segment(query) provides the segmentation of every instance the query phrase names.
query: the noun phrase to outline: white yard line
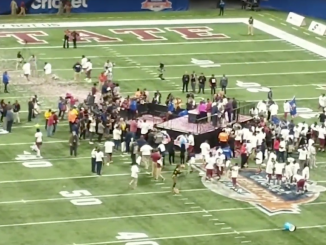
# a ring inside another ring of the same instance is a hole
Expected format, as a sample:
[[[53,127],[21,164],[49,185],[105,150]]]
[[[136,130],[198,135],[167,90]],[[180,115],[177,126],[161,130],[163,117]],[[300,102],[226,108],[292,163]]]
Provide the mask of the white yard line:
[[[85,199],[89,198],[89,195],[88,197],[84,196],[86,197],[69,198],[65,197],[52,198],[38,199],[27,199],[8,201],[0,201],[0,205],[11,204],[19,204],[32,203],[51,202],[55,202],[80,199]],[[108,198],[132,196],[132,197],[139,196],[162,194],[164,194],[171,193],[171,189],[170,191],[166,191],[146,192],[136,192],[119,194],[115,194],[97,195],[92,195],[91,197],[94,198],[102,198],[100,199]],[[206,188],[202,188],[200,189],[187,189],[181,191],[183,192],[207,192],[210,190]],[[247,209],[254,209],[254,207],[250,208]]]
[[[102,217],[94,218],[77,219],[63,220],[46,221],[36,222],[21,223],[11,224],[6,224],[0,225],[0,228],[11,227],[20,227],[27,226],[46,225],[59,224],[70,223],[85,222],[96,221],[101,221],[116,220],[125,219],[151,217],[160,217],[178,215],[187,215],[192,214],[205,213],[205,211],[201,210],[194,210],[192,211],[177,212],[163,213],[159,213],[143,214],[137,215],[115,216]],[[210,212],[224,212],[240,210],[245,210],[252,209],[254,208],[227,208],[225,209],[221,209],[207,210]]]
[[[271,228],[269,229],[245,230],[243,231],[231,231],[227,232],[211,233],[194,234],[184,235],[174,236],[160,237],[156,237],[143,239],[131,240],[127,240],[105,241],[101,242],[81,243],[76,243],[73,245],[97,245],[118,244],[123,243],[128,244],[128,243],[132,244],[132,242],[137,242],[137,244],[141,244],[142,241],[144,245],[146,241],[149,244],[155,244],[149,242],[154,241],[162,241],[166,240],[183,239],[194,238],[207,237],[211,237],[226,236],[230,235],[247,234],[264,233],[278,231],[282,231],[282,229],[278,228]],[[324,225],[320,225],[304,226],[298,227],[298,230],[312,229],[325,228],[326,226],[326,225],[322,224]]]
[[[295,87],[307,87],[322,86],[326,85],[326,83],[322,83],[318,84],[314,83],[315,84],[294,84],[274,85],[270,85],[272,86],[266,85],[261,85],[264,87],[275,88],[279,88],[290,87],[288,88]],[[30,96],[13,96],[9,97],[2,97],[5,99],[13,99],[30,98]],[[229,90],[245,90],[245,88],[243,88],[236,86],[238,87],[232,87],[226,88]],[[167,92],[172,92],[181,91],[181,89],[175,90],[177,89],[172,89],[174,90],[161,90],[159,91],[164,93]],[[48,96],[38,96],[41,98],[45,97],[47,98],[51,97],[56,98],[59,96],[57,95],[50,95]],[[123,94],[127,94],[134,93],[134,91],[125,91],[127,92],[123,92]],[[26,113],[29,111],[22,110],[21,113]],[[33,127],[35,126],[29,125],[24,125],[27,127]],[[13,128],[21,127],[25,127],[23,126],[14,126]],[[156,90],[151,90],[153,91],[147,91],[150,92],[156,92]],[[232,77],[232,75],[231,75],[227,77]],[[179,78],[180,80],[182,79],[180,78]]]
[[[279,53],[288,52],[301,52],[306,50],[299,48],[296,49],[291,49],[263,50],[257,50],[235,51],[229,51],[211,52],[207,52],[185,53],[165,53],[157,54],[159,53],[153,54],[129,54],[131,55],[123,54],[118,54],[120,55],[116,58],[121,58],[128,57],[126,58],[135,57],[151,57],[172,56],[180,56],[201,55],[210,55],[217,54],[215,55],[232,54],[242,54],[263,53],[276,53],[281,52]],[[76,57],[77,56],[73,57],[66,56],[64,57],[50,57],[45,59],[48,60],[63,60],[78,59],[82,58],[80,56]],[[87,56],[87,58],[103,58],[107,59],[107,56]],[[0,60],[7,61],[16,61],[17,59],[13,58],[15,59],[2,59]]]
[[[120,47],[141,46],[151,46],[182,45],[204,44],[216,43],[220,44],[225,43],[245,43],[266,42],[284,42],[284,40],[280,39],[256,39],[252,40],[230,40],[208,41],[198,41],[176,42],[166,42],[156,43],[152,42],[148,43],[126,43],[120,44],[122,43],[112,44],[103,44],[83,45],[79,45],[78,48],[87,48],[108,47]],[[47,45],[43,46],[34,46],[28,45],[28,49],[62,49],[62,45],[60,46]],[[0,48],[0,50],[21,50],[23,46],[18,46],[20,47],[12,47]]]
[[[326,60],[326,59],[318,58],[320,59],[315,59],[295,60],[282,60],[266,61],[246,62],[235,62],[215,63],[222,66],[245,65],[249,65],[268,64],[282,64],[295,63],[316,62],[325,62]],[[113,69],[140,69],[153,68],[157,68],[157,65],[150,65],[148,66],[144,65],[136,64],[132,66],[117,66]],[[198,65],[196,64],[176,64],[170,65],[166,64],[166,70],[170,67],[198,67]],[[72,69],[63,68],[61,69],[53,69],[53,71],[72,71]],[[92,69],[95,70],[103,70],[103,67],[96,67]],[[21,71],[11,71],[11,73],[21,73]],[[40,72],[44,70],[38,70]]]

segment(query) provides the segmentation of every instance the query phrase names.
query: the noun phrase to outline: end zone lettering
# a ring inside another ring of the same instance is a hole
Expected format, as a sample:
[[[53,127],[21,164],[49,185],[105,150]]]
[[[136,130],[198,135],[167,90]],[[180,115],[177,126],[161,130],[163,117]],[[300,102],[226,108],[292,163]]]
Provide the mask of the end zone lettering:
[[[58,9],[59,7],[60,0],[36,0],[32,3],[31,8],[36,10],[41,9],[50,9],[55,8],[53,9]],[[73,8],[81,8],[79,7],[87,8],[88,6],[86,2],[86,0],[71,0],[72,9]]]

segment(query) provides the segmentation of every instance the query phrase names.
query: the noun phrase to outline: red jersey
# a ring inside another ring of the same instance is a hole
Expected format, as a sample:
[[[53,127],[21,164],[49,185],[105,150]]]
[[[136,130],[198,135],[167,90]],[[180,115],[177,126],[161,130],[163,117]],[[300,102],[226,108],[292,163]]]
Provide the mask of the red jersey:
[[[246,146],[244,143],[241,147],[240,152],[242,154],[246,154],[247,153]]]
[[[161,158],[161,156],[159,152],[155,152],[151,154],[151,157],[152,161],[156,163],[157,164],[157,167],[161,167],[160,164],[157,163]]]

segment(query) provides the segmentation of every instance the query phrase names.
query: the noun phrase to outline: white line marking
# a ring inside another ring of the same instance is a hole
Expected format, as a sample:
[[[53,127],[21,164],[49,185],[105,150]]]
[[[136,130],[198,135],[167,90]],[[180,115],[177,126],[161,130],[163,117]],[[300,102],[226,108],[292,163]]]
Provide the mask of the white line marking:
[[[213,215],[209,214],[205,214],[205,215],[202,216],[204,217],[211,217]]]
[[[166,183],[155,183],[155,185],[164,185]]]
[[[251,241],[241,241],[241,243],[251,243]]]
[[[274,21],[276,20],[272,18],[268,18],[272,21]]]
[[[264,17],[264,15],[262,14],[257,14],[260,16]]]
[[[291,28],[294,30],[299,30],[297,28],[293,27]]]
[[[205,211],[199,210],[195,210],[193,211],[178,212],[164,213],[157,213],[145,214],[137,215],[115,216],[104,217],[90,218],[82,219],[60,220],[48,221],[34,222],[22,223],[8,224],[4,224],[0,225],[0,228],[9,227],[19,227],[26,226],[47,225],[56,224],[71,223],[84,222],[97,221],[110,220],[129,219],[133,218],[154,217],[166,216],[179,215],[186,215],[193,214],[202,213]],[[224,209],[210,210],[210,212],[226,212],[235,210],[230,208],[228,209]],[[136,240],[139,241],[141,240]]]
[[[281,21],[281,25],[287,26],[287,24],[282,22]]]
[[[239,236],[234,238],[238,239],[242,239],[246,237],[244,236]]]
[[[300,52],[306,50],[301,48],[296,48],[298,49],[281,49],[273,50],[260,50],[234,51],[230,51],[210,52],[205,52],[185,53],[178,53],[172,54],[174,53],[150,54],[135,54],[125,55],[119,54],[118,58],[129,57],[151,57],[172,56],[184,56],[203,55],[207,55],[214,54],[218,55],[229,54],[240,54],[261,53],[276,53],[281,52],[279,53],[286,52]],[[63,57],[50,57],[46,59],[48,60],[67,60],[78,59],[81,57],[72,57],[67,56]],[[107,56],[88,56],[88,58],[107,58]],[[15,61],[18,59],[0,59],[2,60],[11,61]]]
[[[309,35],[310,35],[310,33],[304,32],[303,31],[304,34]]]
[[[163,194],[170,193],[170,191],[158,191],[154,192],[147,192],[131,193],[115,194],[99,195],[95,195],[91,197],[93,198],[111,198],[115,197],[134,196],[152,195],[159,194]],[[67,200],[71,200],[73,198],[60,197],[58,198],[38,199],[31,200],[33,199],[28,200],[24,199],[25,200],[7,201],[0,201],[0,205],[7,204],[15,204],[28,203],[47,202],[63,201]],[[209,189],[189,189],[185,190],[181,190],[184,192],[189,192],[206,191]],[[78,198],[74,198],[77,199],[83,199],[87,197],[80,197]],[[249,208],[252,209],[254,208]],[[205,211],[200,211],[203,212]]]
[[[215,218],[213,219],[209,219],[212,221],[218,221],[220,219]]]
[[[226,43],[243,43],[264,42],[277,42],[284,41],[281,39],[258,39],[254,40],[231,40],[209,41],[196,41],[180,42],[176,42],[154,43],[133,43],[125,44],[127,43],[121,44],[106,44],[84,45],[80,45],[79,48],[86,48],[107,47],[120,47],[141,46],[150,46],[181,45],[203,44]],[[62,49],[62,46],[29,46],[29,49]],[[14,47],[0,48],[0,50],[21,50],[23,46],[19,46],[21,47]]]
[[[193,209],[197,209],[202,207],[199,206],[194,206],[189,208]]]
[[[326,59],[318,58],[320,59],[314,59],[294,60],[283,60],[263,61],[243,62],[233,62],[219,63],[219,65],[223,66],[244,65],[248,65],[269,64],[280,64],[285,63],[283,64],[294,63],[315,62],[326,62]],[[146,67],[149,68],[155,68],[158,66],[142,66],[138,64],[134,66],[118,66],[114,68],[117,69],[129,69],[127,70],[133,69],[137,69]],[[171,65],[166,66],[168,67],[198,67],[198,65],[194,64],[173,64]],[[71,71],[71,69],[63,68],[61,69],[53,69],[53,71]],[[93,68],[93,70],[103,70],[103,67],[96,67],[98,68]],[[21,73],[21,71],[11,71],[11,73]],[[38,70],[41,71],[43,70]]]
[[[188,198],[181,198],[178,200],[188,200]]]
[[[192,202],[186,202],[183,204],[188,205],[192,205],[196,203]]]
[[[321,40],[323,40],[319,37],[315,37],[316,39]]]
[[[166,186],[164,186],[160,188],[164,189],[170,189],[172,187]]]
[[[225,223],[214,223],[214,225],[218,226],[219,225],[225,225]]]
[[[225,227],[221,228],[221,230],[225,230],[232,229],[232,227]]]

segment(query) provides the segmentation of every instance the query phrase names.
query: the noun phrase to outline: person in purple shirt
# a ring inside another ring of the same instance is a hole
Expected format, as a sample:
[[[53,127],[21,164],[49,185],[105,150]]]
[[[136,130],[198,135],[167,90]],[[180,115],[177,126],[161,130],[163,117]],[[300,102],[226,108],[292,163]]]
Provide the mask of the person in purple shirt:
[[[198,107],[199,117],[198,116],[199,123],[203,123],[207,121],[207,117],[206,104],[204,100],[202,100],[199,105]]]

